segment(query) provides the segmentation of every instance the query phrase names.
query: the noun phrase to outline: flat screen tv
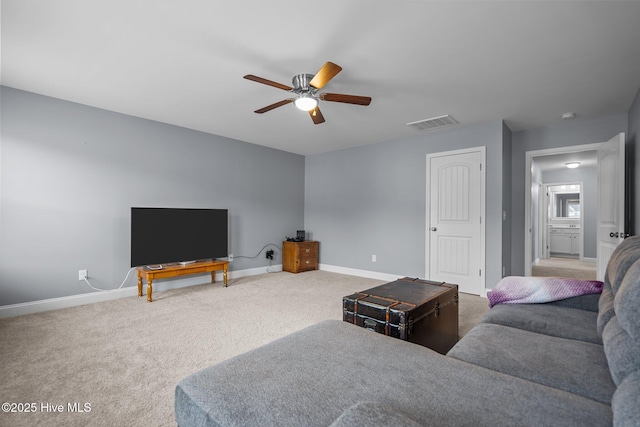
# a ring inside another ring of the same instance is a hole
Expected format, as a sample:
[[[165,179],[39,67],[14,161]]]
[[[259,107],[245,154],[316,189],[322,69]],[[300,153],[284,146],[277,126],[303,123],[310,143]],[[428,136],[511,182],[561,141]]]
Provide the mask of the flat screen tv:
[[[141,207],[131,207],[131,267],[157,265],[219,258],[228,256],[228,211],[224,209],[155,208]]]

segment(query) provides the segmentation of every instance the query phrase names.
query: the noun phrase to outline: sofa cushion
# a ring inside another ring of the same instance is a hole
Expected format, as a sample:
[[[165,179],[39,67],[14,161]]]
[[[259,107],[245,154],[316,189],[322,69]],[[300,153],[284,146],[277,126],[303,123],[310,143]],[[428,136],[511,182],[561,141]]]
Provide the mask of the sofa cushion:
[[[608,281],[605,281],[602,293],[599,300],[599,307],[597,321],[597,333],[601,336],[606,325],[613,316],[615,316],[614,301],[614,297],[613,292],[611,286]]]
[[[636,343],[640,343],[640,258],[630,266],[623,278],[618,289],[615,293],[614,304],[615,312],[621,327],[625,330]],[[637,253],[640,257],[640,248]],[[638,357],[640,360],[640,353]]]
[[[633,236],[624,240],[614,251],[608,262],[605,274],[605,285],[608,281],[612,289],[614,295],[616,294],[620,285],[630,266],[638,260],[640,252],[640,236]]]
[[[628,262],[631,257],[631,252],[628,248],[622,251],[626,256],[624,266],[628,268],[626,272],[616,271],[615,278],[615,287],[612,282],[612,292],[615,296],[613,303],[615,313],[607,323],[602,332],[605,351],[609,364],[613,380],[617,385],[621,385],[627,377],[640,370],[640,309],[640,259],[636,259],[640,252],[640,248],[635,248],[636,260],[633,264]],[[612,259],[621,257],[612,256]]]
[[[497,371],[541,384],[571,392],[600,402],[609,404],[615,389],[609,370],[603,347],[596,344],[551,336],[495,324],[483,323],[474,328],[448,352],[448,356]]]
[[[490,309],[481,320],[482,323],[497,324],[553,336],[584,341],[598,344],[602,344],[602,340],[596,330],[597,313],[590,311],[562,307],[549,304],[499,304]]]
[[[614,426],[625,427],[638,426],[640,419],[640,371],[637,371],[626,377],[619,385],[612,399],[612,407],[614,414]]]
[[[175,419],[181,427],[235,425],[328,426],[353,405],[361,401],[381,402],[420,424],[493,426],[498,425],[610,425],[612,421],[611,406],[576,395],[510,376],[441,355],[424,347],[372,332],[342,321],[330,319],[191,375],[180,381],[175,390]]]
[[[640,370],[640,346],[637,341],[633,340],[630,336],[621,326],[618,320],[618,316],[614,316],[608,323],[603,331],[604,348],[613,380],[618,385],[629,375],[635,371]]]
[[[385,405],[375,402],[361,402],[351,407],[340,416],[330,427],[369,427],[373,426],[380,427],[396,427],[400,426],[409,427],[426,427],[425,425],[419,424],[405,415],[400,413]]]

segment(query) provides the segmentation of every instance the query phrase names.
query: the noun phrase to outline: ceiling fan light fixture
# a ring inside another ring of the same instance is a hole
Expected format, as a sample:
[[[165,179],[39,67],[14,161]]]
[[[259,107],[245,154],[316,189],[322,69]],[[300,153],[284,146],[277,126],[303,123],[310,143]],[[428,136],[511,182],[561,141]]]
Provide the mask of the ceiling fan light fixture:
[[[316,108],[318,104],[318,100],[311,96],[305,95],[301,95],[294,101],[294,105],[299,109],[303,111],[310,111]]]
[[[566,167],[572,169],[578,168],[580,164],[580,162],[570,162],[565,164]]]

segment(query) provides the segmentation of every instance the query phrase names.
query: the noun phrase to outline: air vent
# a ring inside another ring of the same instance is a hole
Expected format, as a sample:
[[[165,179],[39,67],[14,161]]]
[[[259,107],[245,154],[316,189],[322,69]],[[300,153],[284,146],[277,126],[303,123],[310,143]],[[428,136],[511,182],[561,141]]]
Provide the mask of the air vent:
[[[407,123],[408,126],[411,126],[419,130],[431,130],[441,128],[458,124],[458,123],[455,119],[448,115],[444,115],[438,117]]]

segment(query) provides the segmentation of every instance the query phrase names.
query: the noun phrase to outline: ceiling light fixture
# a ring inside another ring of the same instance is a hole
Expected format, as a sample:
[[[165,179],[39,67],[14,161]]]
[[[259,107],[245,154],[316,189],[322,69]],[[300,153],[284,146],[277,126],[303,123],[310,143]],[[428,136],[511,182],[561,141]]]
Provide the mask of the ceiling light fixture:
[[[565,164],[567,168],[574,169],[580,166],[580,162],[570,162]]]
[[[311,96],[304,94],[298,97],[294,102],[294,105],[299,109],[303,111],[310,111],[316,108],[318,104],[318,100]]]
[[[562,114],[561,118],[564,120],[568,120],[573,119],[576,117],[576,114],[572,112],[568,112],[563,114]]]

